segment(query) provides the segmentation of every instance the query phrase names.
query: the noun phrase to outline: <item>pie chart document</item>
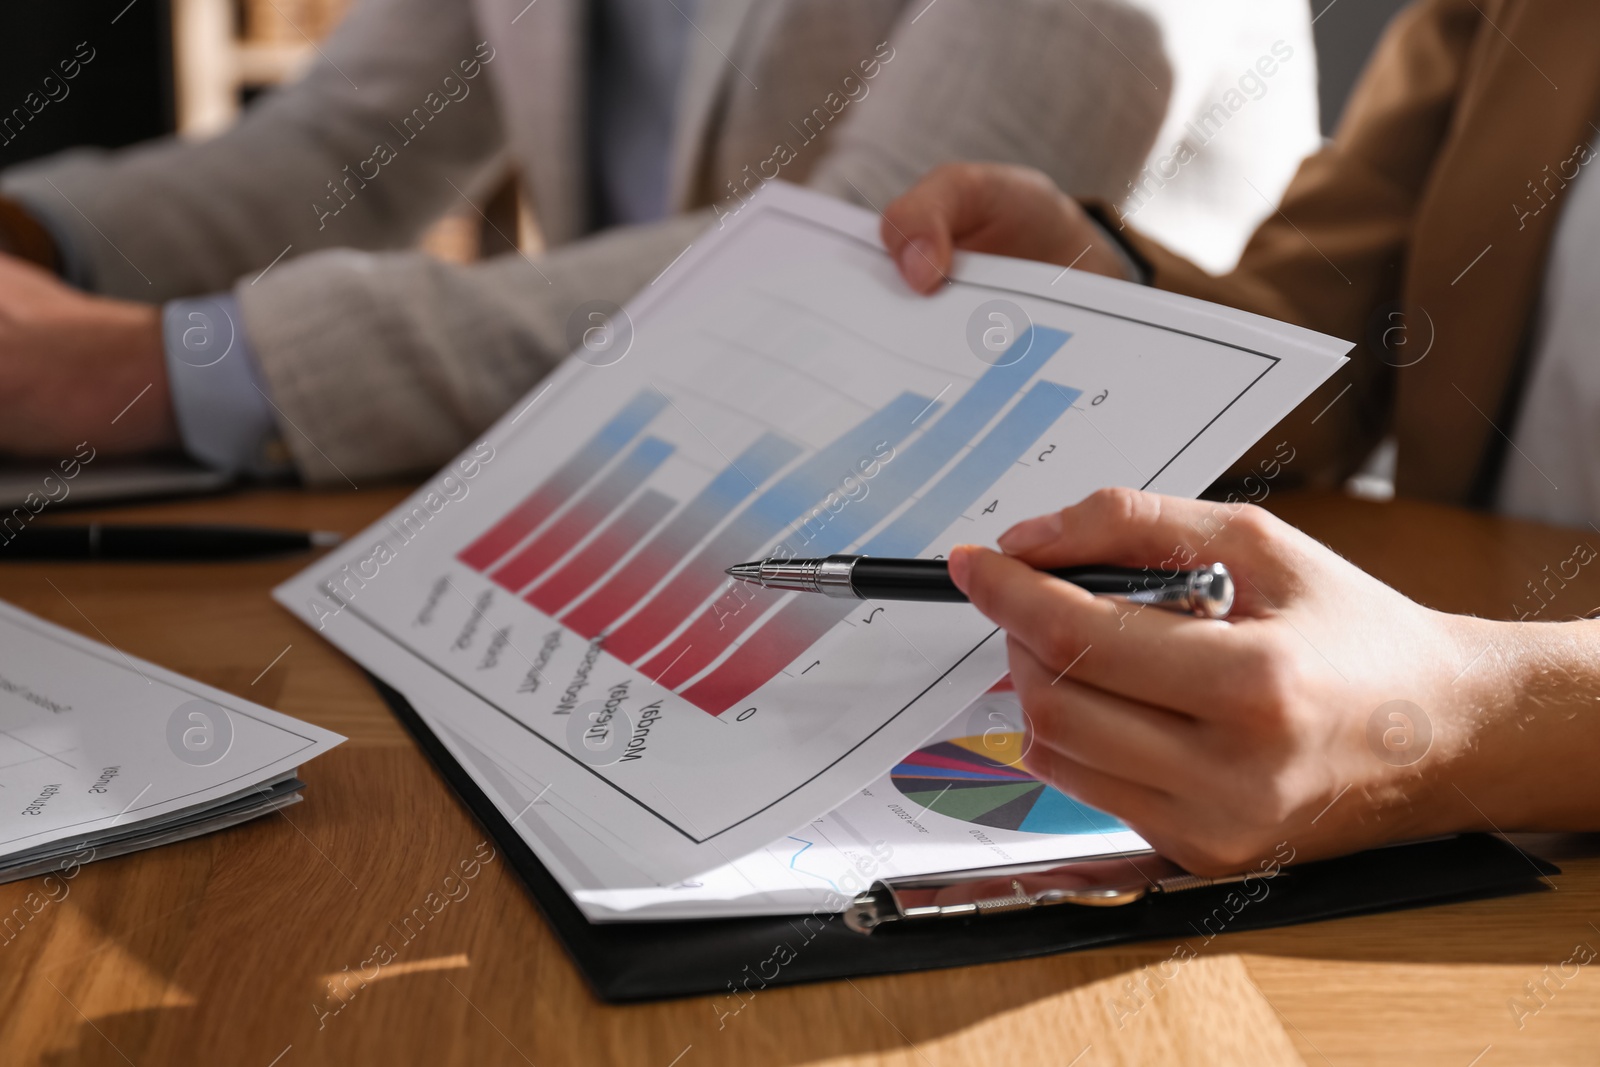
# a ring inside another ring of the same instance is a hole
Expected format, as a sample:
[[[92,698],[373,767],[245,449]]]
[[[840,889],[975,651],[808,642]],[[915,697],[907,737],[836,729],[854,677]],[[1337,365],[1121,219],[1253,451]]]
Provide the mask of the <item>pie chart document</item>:
[[[955,543],[991,544],[1009,525],[1117,484],[1194,497],[1341,365],[1350,344],[1255,316],[1049,265],[972,255],[959,261],[950,284],[930,299],[909,292],[879,244],[877,215],[776,183],[704,233],[624,310],[597,301],[575,304],[567,328],[573,355],[458,457],[384,518],[276,591],[283,604],[401,693],[570,892],[675,885],[782,839],[890,772],[1004,674],[1003,640],[970,606],[858,602],[732,586],[723,569],[765,555],[942,556]],[[1048,795],[1026,796],[1007,778],[939,813],[983,827],[1015,817],[1021,833],[1054,820]],[[1274,460],[1292,465],[1292,442]],[[935,762],[952,776],[974,770]]]
[[[595,921],[636,921],[831,912],[878,880],[1142,851],[1148,843],[1114,817],[1088,807],[1031,777],[1021,764],[1026,748],[1023,714],[1007,679],[983,696],[929,740],[901,758],[890,771],[858,791],[835,810],[737,860],[674,885],[579,890],[577,904]]]

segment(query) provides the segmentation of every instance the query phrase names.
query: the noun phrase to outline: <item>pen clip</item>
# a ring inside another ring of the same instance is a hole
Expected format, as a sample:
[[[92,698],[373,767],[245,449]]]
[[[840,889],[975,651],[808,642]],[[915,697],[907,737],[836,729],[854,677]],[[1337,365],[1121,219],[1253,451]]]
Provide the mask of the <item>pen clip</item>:
[[[1240,881],[1245,874],[1210,880],[1194,876],[1150,850],[1060,863],[1031,864],[943,875],[881,880],[855,898],[843,914],[848,928],[867,935],[886,923],[941,918],[962,918],[1021,911],[1061,904],[1095,907],[1123,906],[1143,899],[1152,893],[1173,892]]]

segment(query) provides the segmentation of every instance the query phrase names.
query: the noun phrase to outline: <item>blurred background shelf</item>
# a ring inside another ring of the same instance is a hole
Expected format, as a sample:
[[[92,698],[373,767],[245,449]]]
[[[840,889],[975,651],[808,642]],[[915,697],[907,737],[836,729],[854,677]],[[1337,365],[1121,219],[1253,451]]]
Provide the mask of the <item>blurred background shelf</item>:
[[[318,57],[317,46],[337,27],[350,5],[350,0],[170,0],[171,12],[175,131],[182,137],[207,137],[228,128],[255,96],[298,78]],[[422,248],[444,260],[463,263],[506,251],[536,252],[540,245],[537,230],[510,174],[486,191],[476,206],[463,203],[429,229],[420,242]],[[514,239],[515,248],[500,235]]]
[[[348,6],[347,0],[171,0],[177,131],[184,136],[204,136],[225,128],[254,94],[294,79],[316,58],[314,43],[325,39],[341,20]]]
[[[304,44],[247,41],[238,44],[236,55],[236,70],[240,89],[247,92],[251,89],[280,84],[298,77],[314,57],[314,51]]]

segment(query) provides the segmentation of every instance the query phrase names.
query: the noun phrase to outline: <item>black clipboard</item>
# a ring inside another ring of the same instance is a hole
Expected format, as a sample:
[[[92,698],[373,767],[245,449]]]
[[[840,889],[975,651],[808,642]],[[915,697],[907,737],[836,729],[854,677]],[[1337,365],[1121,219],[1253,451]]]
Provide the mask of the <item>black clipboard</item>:
[[[519,835],[401,694],[369,674],[376,688],[517,873],[596,995],[607,1002],[622,1003],[709,994],[744,997],[769,986],[999,962],[1125,942],[1182,939],[1193,945],[1225,932],[1261,929],[1401,908],[1546,890],[1544,877],[1561,873],[1557,867],[1489,834],[1468,834],[1294,866],[1276,878],[1259,898],[1241,897],[1238,885],[1224,884],[1153,897],[1114,909],[1060,905],[1013,915],[889,925],[869,936],[848,930],[840,917],[793,916],[591,924]]]

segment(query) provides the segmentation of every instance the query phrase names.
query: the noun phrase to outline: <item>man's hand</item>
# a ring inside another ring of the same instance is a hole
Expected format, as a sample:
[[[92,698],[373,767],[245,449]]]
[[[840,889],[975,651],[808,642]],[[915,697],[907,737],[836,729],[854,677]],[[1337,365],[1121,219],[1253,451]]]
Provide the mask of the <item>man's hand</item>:
[[[1131,281],[1121,252],[1073,199],[1063,194],[1043,173],[1029,168],[997,164],[948,164],[931,171],[917,185],[889,205],[880,228],[882,240],[908,283],[918,292],[931,293],[948,278],[955,248],[1054,263]]]
[[[1581,824],[1600,809],[1600,788],[1543,777],[1573,759],[1562,752],[1594,743],[1593,717],[1548,714],[1536,730],[1516,711],[1520,693],[1506,666],[1517,660],[1517,625],[1440,614],[1409,600],[1259,508],[1184,500],[1121,489],[1102,491],[1061,512],[1020,523],[1000,539],[1007,555],[963,545],[950,552],[951,575],[978,609],[1007,631],[1011,674],[1030,723],[1031,741],[1024,762],[1032,772],[1084,802],[1119,816],[1164,854],[1199,875],[1245,870],[1286,842],[1301,860],[1460,829],[1523,828],[1544,819]],[[1171,572],[1222,561],[1234,575],[1238,596],[1232,621],[1204,620],[1089,594],[1036,569],[1099,562]],[[1580,814],[1555,815],[1531,802],[1543,790],[1588,792]],[[1549,650],[1528,658],[1529,676],[1550,674]],[[1545,626],[1552,640],[1572,646],[1579,632],[1562,635]],[[1501,650],[1490,663],[1478,659],[1492,642]]]
[[[71,453],[76,443],[87,441],[102,454],[149,452],[178,446],[179,437],[169,397],[159,307],[91,296],[73,289],[41,269],[10,256],[0,255],[0,454],[55,457]]]

